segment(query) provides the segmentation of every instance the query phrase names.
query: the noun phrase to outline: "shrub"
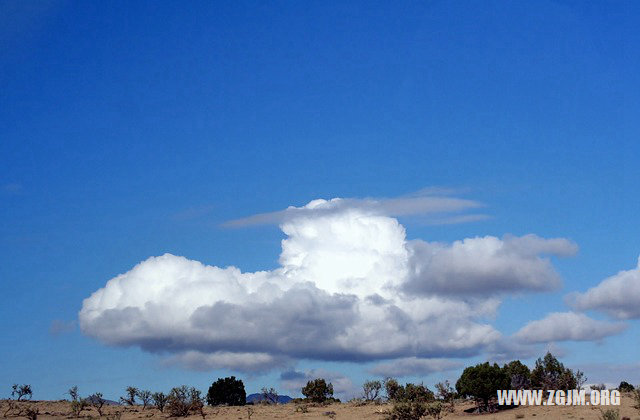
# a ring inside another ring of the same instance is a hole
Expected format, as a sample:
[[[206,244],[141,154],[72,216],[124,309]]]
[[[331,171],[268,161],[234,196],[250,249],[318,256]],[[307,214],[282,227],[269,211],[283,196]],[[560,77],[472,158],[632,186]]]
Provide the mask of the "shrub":
[[[404,393],[404,387],[401,386],[396,379],[388,377],[384,381],[384,385],[386,394],[389,401],[396,401],[400,399],[399,397]]]
[[[225,404],[232,406],[242,406],[246,404],[246,392],[244,386],[243,381],[235,378],[235,376],[230,376],[232,377],[220,378],[210,386],[207,395],[207,403],[211,406]]]
[[[325,379],[320,378],[307,382],[306,386],[303,387],[301,391],[304,396],[309,400],[313,402],[321,403],[333,397],[333,386],[331,383],[327,384]]]
[[[454,389],[450,385],[449,381],[447,379],[444,383],[442,382],[436,384],[435,386],[438,396],[444,403],[448,404],[448,410],[452,413],[455,409],[455,402],[456,394]]]
[[[39,413],[39,409],[37,408],[28,407],[25,411],[25,416],[30,420],[37,420],[38,415]]]
[[[78,387],[76,386],[74,386],[70,388],[67,393],[68,394],[70,395],[72,401],[76,401],[80,398],[79,396]]]
[[[387,417],[386,416],[387,420],[418,420],[422,418],[427,412],[427,403],[415,401],[413,402],[403,401],[405,402],[399,402],[394,404],[393,408]]]
[[[95,393],[88,397],[89,404],[90,403],[97,410],[99,415],[102,416],[102,409],[106,401],[103,398],[103,397],[102,393]]]
[[[640,386],[633,391],[634,405],[633,407],[640,411]]]
[[[635,388],[634,387],[634,386],[625,381],[622,381],[618,387],[618,390],[621,392],[633,392]]]
[[[407,383],[404,387],[404,393],[403,398],[407,401],[414,401],[425,402],[434,401],[435,397],[434,393],[422,384],[416,385],[411,383]]]
[[[379,394],[382,387],[382,383],[377,380],[373,380],[367,381],[363,384],[363,396],[365,400],[370,401],[374,401],[378,399]]]
[[[595,384],[590,386],[591,391],[592,390],[596,390],[599,391],[604,390],[606,389],[606,385],[603,383],[599,384]]]
[[[13,396],[17,396],[17,401],[21,401],[23,397],[27,396],[30,400],[32,396],[32,390],[30,385],[26,384],[21,385],[15,384],[12,387],[12,391],[11,395]]]
[[[577,389],[578,385],[576,376],[571,369],[565,368],[563,364],[558,361],[549,351],[542,360],[539,358],[536,362],[535,366],[531,373],[531,384],[533,388],[545,390],[554,389],[563,389],[561,390]]]
[[[433,401],[435,402],[428,403],[426,406],[426,414],[432,417],[433,419],[438,420],[440,419],[446,414],[444,410],[445,410],[445,406],[442,402],[438,401]]]
[[[273,388],[269,388],[263,387],[261,391],[262,395],[262,401],[271,404],[277,404],[278,402],[278,395],[277,391]]]
[[[199,412],[204,418],[203,407],[203,403],[200,391],[192,387],[190,388],[185,385],[173,388],[167,397],[166,406],[171,417],[185,417],[194,412]]]
[[[162,413],[167,402],[167,397],[164,393],[160,392],[156,392],[151,395],[155,407]]]
[[[127,405],[132,406],[135,404],[135,399],[138,393],[139,392],[137,388],[130,386],[126,388],[126,392],[127,396],[125,397],[121,397],[120,400],[123,403]]]
[[[152,395],[151,391],[145,390],[137,390],[136,392],[136,396],[138,396],[143,405],[143,410],[146,409],[147,405],[148,405],[152,398]]]
[[[489,411],[490,407],[491,399],[496,396],[497,389],[508,389],[510,385],[510,378],[507,377],[507,373],[496,364],[491,365],[487,362],[471,367],[465,368],[461,376],[456,383],[457,392],[462,396],[471,396],[475,398],[480,411]]]
[[[600,409],[600,419],[605,420],[620,420],[620,415],[618,410],[609,409],[605,410]]]

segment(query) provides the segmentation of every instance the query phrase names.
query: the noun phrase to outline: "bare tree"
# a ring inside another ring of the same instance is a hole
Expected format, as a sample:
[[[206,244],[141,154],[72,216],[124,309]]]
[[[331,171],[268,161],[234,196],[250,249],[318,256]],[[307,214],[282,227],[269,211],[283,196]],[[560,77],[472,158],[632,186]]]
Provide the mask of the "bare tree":
[[[377,380],[366,381],[363,385],[363,396],[365,400],[370,401],[374,401],[378,399],[380,392],[382,388],[382,383]]]
[[[126,388],[126,392],[127,396],[126,397],[122,397],[120,398],[121,402],[127,405],[132,406],[135,404],[135,399],[138,393],[138,389],[132,386],[130,386]]]
[[[32,390],[30,385],[26,384],[21,385],[15,384],[12,387],[12,391],[11,395],[13,396],[17,396],[17,401],[22,401],[20,400],[27,395],[30,400],[32,396]]]
[[[98,392],[93,394],[88,398],[92,406],[97,410],[99,415],[102,416],[102,409],[106,401],[103,398],[103,394]]]
[[[147,406],[152,399],[152,395],[151,391],[147,390],[137,390],[136,394],[140,399],[143,405],[143,411]]]
[[[270,404],[277,404],[278,402],[278,395],[277,391],[273,388],[269,388],[263,387],[261,391],[262,395],[262,401],[266,402]]]

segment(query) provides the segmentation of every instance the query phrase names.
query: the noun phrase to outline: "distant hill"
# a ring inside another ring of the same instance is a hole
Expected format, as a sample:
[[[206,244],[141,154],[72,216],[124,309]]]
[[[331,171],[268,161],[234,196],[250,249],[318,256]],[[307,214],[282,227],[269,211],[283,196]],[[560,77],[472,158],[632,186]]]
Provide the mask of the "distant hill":
[[[121,405],[121,403],[116,401],[105,399],[104,398],[105,404],[106,405]],[[86,399],[89,403],[93,403],[97,401],[98,400],[94,399],[93,395],[86,398]]]
[[[262,401],[263,397],[261,393],[254,393],[246,396],[246,401],[249,403],[258,403]],[[288,403],[293,399],[289,396],[285,395],[279,395],[278,398],[278,403],[280,404],[284,404]]]

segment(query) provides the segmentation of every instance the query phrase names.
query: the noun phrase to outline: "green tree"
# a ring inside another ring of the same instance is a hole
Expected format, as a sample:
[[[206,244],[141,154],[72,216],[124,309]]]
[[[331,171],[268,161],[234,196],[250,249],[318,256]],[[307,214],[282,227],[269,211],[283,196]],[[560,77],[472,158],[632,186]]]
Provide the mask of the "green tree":
[[[326,383],[325,379],[319,378],[307,382],[306,386],[303,387],[301,391],[304,396],[309,400],[313,402],[321,403],[333,397],[333,393],[334,391],[332,383]]]
[[[514,360],[503,366],[506,374],[510,381],[510,389],[526,389],[530,388],[531,384],[531,373],[529,368],[518,360]]]
[[[625,381],[621,381],[620,386],[619,384],[618,390],[621,392],[633,392],[635,388],[634,387],[634,386]]]
[[[475,398],[480,411],[489,411],[491,407],[491,402],[492,398],[496,397],[496,391],[500,389],[509,389],[510,385],[510,379],[505,371],[496,364],[491,365],[487,361],[485,363],[470,367],[465,368],[461,376],[456,383],[456,390],[462,396],[470,396]]]
[[[241,406],[246,404],[246,393],[243,381],[235,378],[235,376],[220,378],[210,386],[207,395],[207,403],[212,406],[225,404],[232,406]]]
[[[531,384],[533,388],[542,390],[557,389],[568,390],[577,388],[577,381],[576,376],[571,369],[566,368],[562,363],[549,352],[542,358],[540,358],[536,361],[535,366],[531,373]]]

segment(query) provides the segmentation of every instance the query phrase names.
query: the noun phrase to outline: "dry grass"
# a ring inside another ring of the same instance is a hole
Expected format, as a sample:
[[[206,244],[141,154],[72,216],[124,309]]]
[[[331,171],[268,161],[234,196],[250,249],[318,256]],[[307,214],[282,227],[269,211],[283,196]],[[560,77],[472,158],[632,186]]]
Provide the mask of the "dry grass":
[[[384,420],[386,411],[392,409],[390,404],[377,404],[359,405],[344,403],[323,406],[288,404],[274,406],[266,405],[259,405],[240,407],[207,407],[203,410],[207,419],[248,419],[251,414],[251,420],[278,419],[375,419]],[[472,403],[456,406],[456,412],[445,416],[447,420],[465,419],[469,420],[475,418],[483,420],[498,419],[531,419],[535,420],[564,419],[585,420],[600,419],[600,408],[587,406],[581,407],[520,407],[498,413],[481,415],[466,413],[462,410],[472,407]],[[143,411],[141,406],[130,407],[116,406],[104,406],[103,416],[99,417],[95,408],[92,407],[82,411],[80,418],[85,419],[123,420],[144,419],[168,419],[169,415],[149,407]],[[7,414],[7,418],[27,418],[25,411],[29,408],[39,411],[38,420],[55,419],[73,419],[70,402],[64,401],[26,401],[17,403],[18,407]],[[610,408],[619,409],[621,417],[626,416],[633,420],[640,420],[640,412],[633,407],[633,399],[628,395],[624,395],[620,407],[601,407],[605,409]],[[3,399],[0,403],[0,417],[4,415],[9,406],[9,401]],[[201,419],[200,414],[190,416],[189,419]]]

